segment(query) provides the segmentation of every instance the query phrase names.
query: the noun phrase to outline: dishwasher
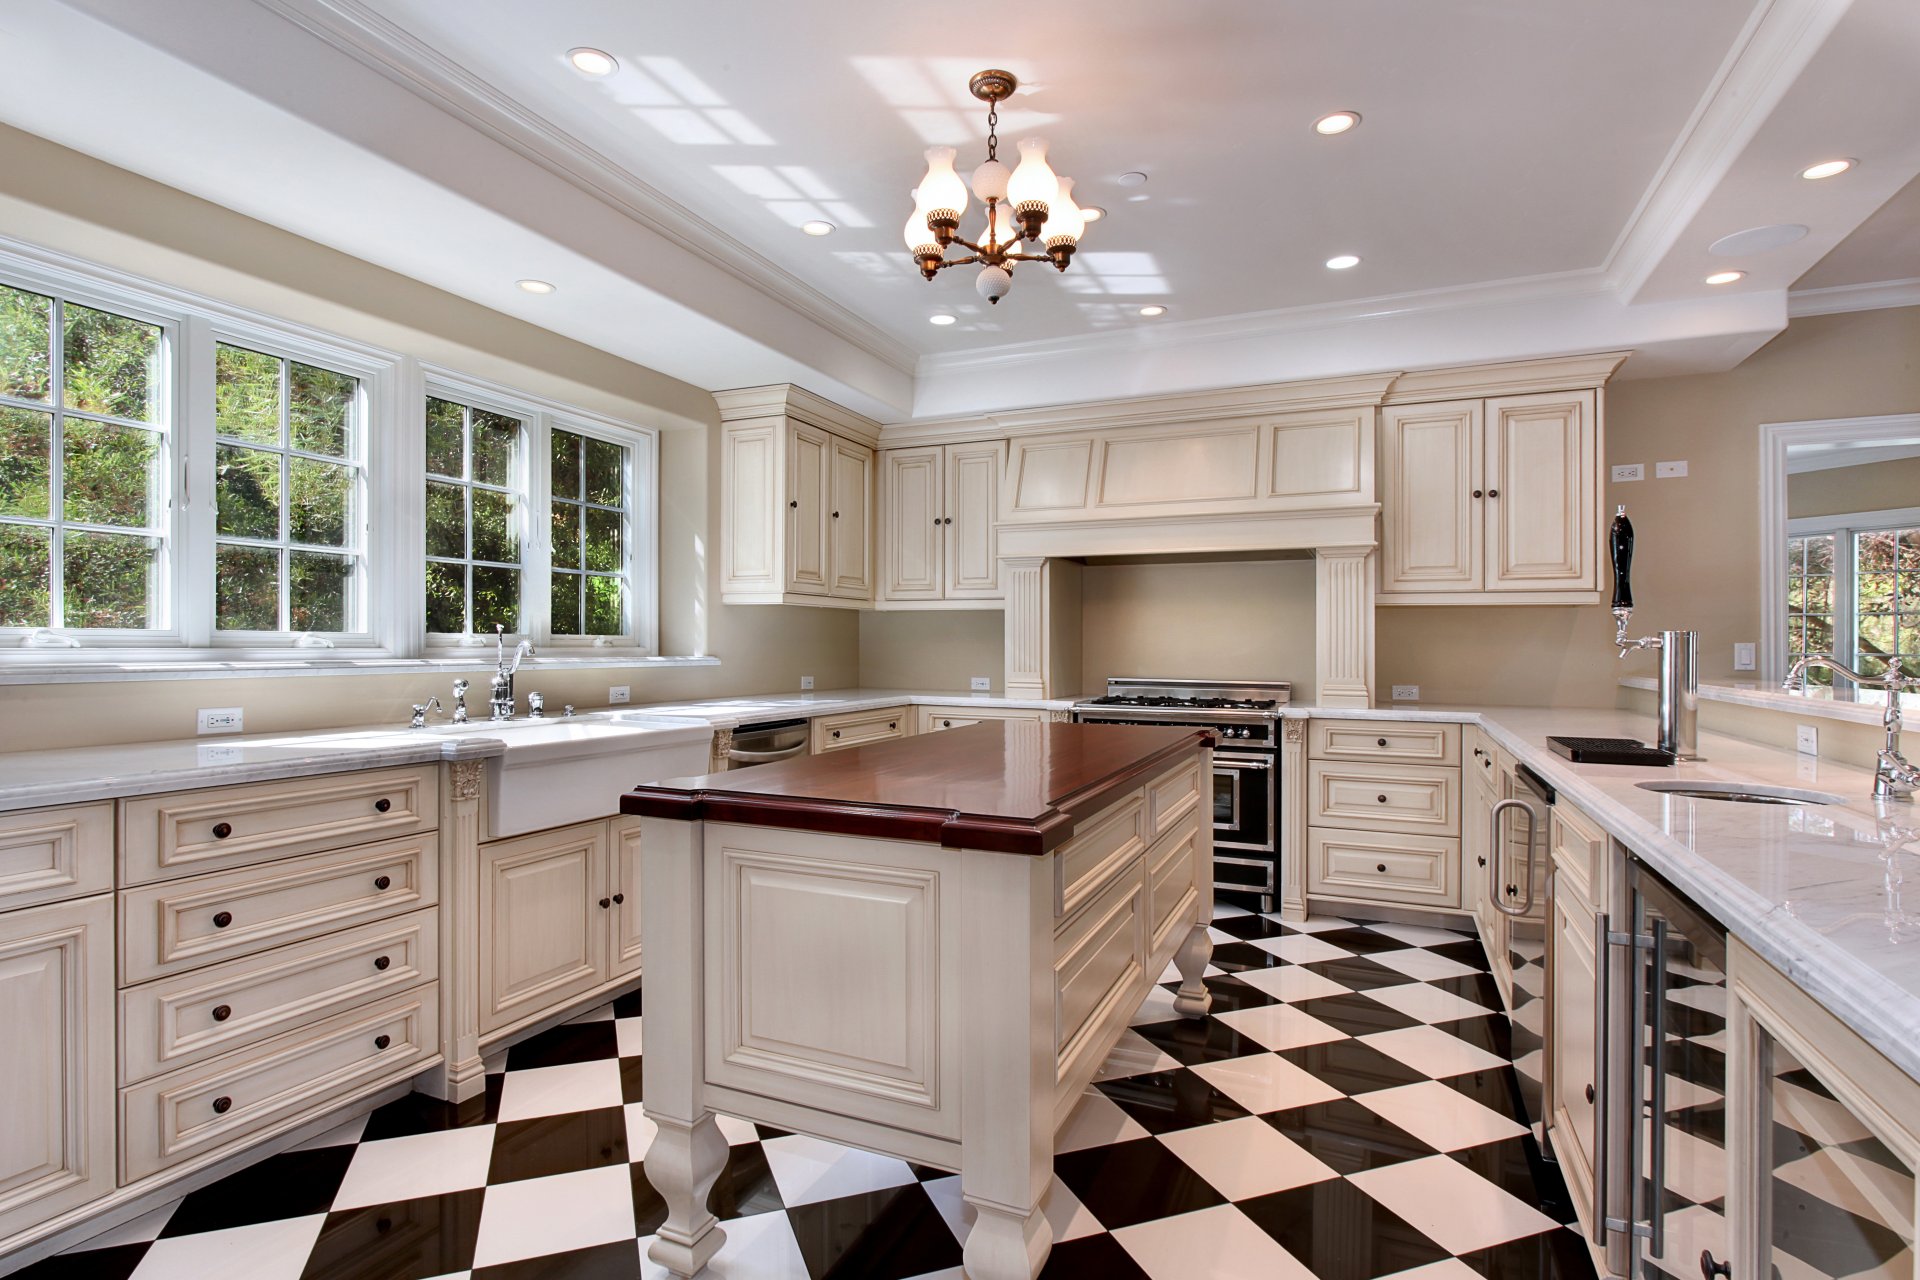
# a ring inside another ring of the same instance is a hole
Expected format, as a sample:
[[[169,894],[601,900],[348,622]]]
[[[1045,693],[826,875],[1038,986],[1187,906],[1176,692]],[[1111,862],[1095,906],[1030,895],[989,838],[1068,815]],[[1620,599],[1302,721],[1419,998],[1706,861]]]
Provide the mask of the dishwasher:
[[[740,725],[734,731],[727,757],[729,770],[776,762],[808,754],[810,723],[807,719],[786,719]]]

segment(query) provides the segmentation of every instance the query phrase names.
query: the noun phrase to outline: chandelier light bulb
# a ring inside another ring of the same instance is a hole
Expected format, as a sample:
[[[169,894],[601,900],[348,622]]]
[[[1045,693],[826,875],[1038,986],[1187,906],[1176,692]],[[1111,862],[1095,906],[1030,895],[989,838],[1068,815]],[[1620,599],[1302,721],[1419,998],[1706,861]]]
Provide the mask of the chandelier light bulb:
[[[1084,214],[1072,198],[1073,178],[1061,176],[1058,180],[1059,188],[1046,225],[1046,243],[1049,250],[1064,245],[1076,245],[1084,231],[1085,221]]]
[[[956,149],[947,145],[927,148],[928,170],[918,188],[918,200],[929,219],[937,217],[957,223],[968,206],[968,194],[966,186],[954,169]]]
[[[1047,161],[1048,144],[1043,139],[1030,138],[1019,141],[1018,147],[1022,157],[1008,184],[1007,198],[1020,218],[1034,230],[1048,217],[1051,205],[1058,195],[1059,181]]]
[[[996,266],[987,266],[982,269],[976,279],[976,288],[980,295],[991,304],[995,304],[1010,291],[1012,280],[1011,274],[1006,269]]]
[[[905,224],[903,237],[907,250],[917,258],[929,255],[939,256],[942,251],[927,223],[926,216],[917,201]]]
[[[985,239],[994,245],[1004,247],[1011,246],[1018,240],[1020,235],[1015,216],[1009,204],[1002,202],[993,206],[991,222],[984,230]]]
[[[1001,162],[996,159],[989,159],[974,169],[970,182],[974,196],[984,204],[989,201],[1003,201],[1007,199],[1011,171]]]

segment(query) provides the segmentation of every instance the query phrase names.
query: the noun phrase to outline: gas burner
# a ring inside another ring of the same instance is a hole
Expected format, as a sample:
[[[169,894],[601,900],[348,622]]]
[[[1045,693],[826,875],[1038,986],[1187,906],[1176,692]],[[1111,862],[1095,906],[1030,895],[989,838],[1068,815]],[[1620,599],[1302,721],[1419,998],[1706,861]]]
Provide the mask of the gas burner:
[[[1242,699],[1219,697],[1185,697],[1130,695],[1107,695],[1086,700],[1083,705],[1098,706],[1119,706],[1161,708],[1184,708],[1271,711],[1279,705],[1276,699]]]

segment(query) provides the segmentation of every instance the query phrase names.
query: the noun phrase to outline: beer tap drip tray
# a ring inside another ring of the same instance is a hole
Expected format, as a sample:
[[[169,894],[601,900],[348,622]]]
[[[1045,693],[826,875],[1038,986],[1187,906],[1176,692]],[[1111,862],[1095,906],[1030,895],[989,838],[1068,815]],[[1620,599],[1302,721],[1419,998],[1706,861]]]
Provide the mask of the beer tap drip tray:
[[[1677,761],[1674,754],[1629,738],[1549,736],[1548,742],[1552,751],[1574,763],[1627,765],[1655,767],[1671,766]]]

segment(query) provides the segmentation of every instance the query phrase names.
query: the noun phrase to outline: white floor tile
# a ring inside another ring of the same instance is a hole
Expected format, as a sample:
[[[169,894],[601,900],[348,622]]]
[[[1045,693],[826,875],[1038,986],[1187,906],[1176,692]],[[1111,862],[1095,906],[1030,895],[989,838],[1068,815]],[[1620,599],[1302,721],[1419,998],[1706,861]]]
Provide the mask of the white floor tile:
[[[1859,1217],[1872,1221],[1909,1240],[1913,1239],[1915,1182],[1910,1175],[1843,1150],[1828,1148],[1782,1166],[1777,1172],[1778,1179]]]
[[[1468,941],[1471,935],[1458,931],[1421,925],[1393,923],[1380,923],[1372,926],[1376,932],[1414,946],[1426,947]]]
[[[1180,1063],[1135,1032],[1128,1029],[1123,1030],[1113,1049],[1092,1079],[1096,1082],[1175,1069]]]
[[[1280,1004],[1233,1011],[1217,1015],[1218,1021],[1240,1032],[1270,1050],[1278,1051],[1347,1038],[1347,1033],[1290,1005]]]
[[[582,1171],[492,1185],[486,1189],[475,1248],[474,1263],[476,1268],[633,1238],[632,1183],[625,1163]]]
[[[1212,919],[1217,920],[1238,917],[1244,917],[1253,914],[1247,908],[1215,901],[1212,908]]]
[[[1317,933],[1353,927],[1353,921],[1343,918],[1328,916],[1314,916],[1305,921],[1287,922],[1288,927],[1294,930],[1307,933]]]
[[[320,1214],[155,1240],[133,1272],[133,1280],[299,1280],[326,1217]]]
[[[810,1280],[787,1214],[772,1212],[730,1220],[721,1225],[726,1240],[701,1274],[702,1280]],[[655,1237],[648,1236],[638,1240],[642,1280],[672,1280],[670,1273],[645,1256]]]
[[[1555,1228],[1554,1221],[1447,1155],[1438,1155],[1351,1174],[1349,1180],[1449,1252],[1460,1255]]]
[[[181,1201],[176,1199],[168,1203],[90,1238],[75,1246],[69,1252],[81,1252],[129,1244],[150,1242],[157,1239]]]
[[[567,1020],[567,1025],[574,1025],[615,1020],[612,1004],[607,1003],[588,1010]]]
[[[1360,1094],[1356,1101],[1439,1151],[1452,1151],[1525,1134],[1525,1127],[1436,1080]]]
[[[791,1135],[763,1142],[762,1147],[783,1202],[789,1206],[812,1203],[908,1184],[917,1180],[905,1161],[802,1135]]]
[[[503,1122],[623,1105],[619,1063],[611,1058],[593,1061],[512,1071],[505,1076],[498,1119]]]
[[[486,1186],[495,1126],[480,1125],[363,1143],[357,1147],[332,1206],[336,1210],[359,1208]]]
[[[1285,967],[1243,970],[1232,975],[1240,981],[1278,999],[1291,1003],[1350,993],[1351,988],[1304,968],[1289,964]]]
[[[304,1151],[333,1146],[348,1145],[359,1141],[367,1125],[370,1113],[357,1116],[334,1127],[296,1146],[291,1150]]]
[[[1253,944],[1293,964],[1307,964],[1330,960],[1350,958],[1354,953],[1319,938],[1303,934],[1292,934],[1286,936],[1253,940]]]
[[[642,1055],[642,1018],[615,1018],[617,1050],[622,1058]]]
[[[1312,1272],[1285,1250],[1273,1238],[1230,1204],[1122,1228],[1113,1233],[1116,1240],[1152,1280],[1313,1280]]]
[[[1160,1135],[1160,1141],[1213,1187],[1232,1201],[1240,1201],[1336,1177],[1336,1171],[1261,1119],[1249,1117],[1229,1121],[1204,1124]]]
[[[759,1141],[758,1129],[750,1122],[730,1116],[716,1114],[717,1127],[731,1146]]]
[[[1179,983],[1185,981],[1179,971],[1176,963],[1169,961],[1163,969],[1157,983]],[[1214,977],[1223,976],[1227,971],[1209,962],[1203,968],[1203,977]]]
[[[1054,1176],[1042,1201],[1042,1208],[1052,1230],[1054,1243],[1058,1243],[1100,1233],[1105,1229],[1064,1183]],[[964,1200],[960,1177],[954,1176],[926,1181],[922,1185],[957,1241],[964,1243],[975,1217],[975,1209]]]
[[[1365,995],[1402,1013],[1426,1023],[1450,1022],[1472,1017],[1489,1015],[1492,1010],[1420,981],[1368,990]]]
[[[1434,1263],[1382,1277],[1381,1280],[1481,1280],[1480,1274],[1458,1258],[1448,1258]]]
[[[1362,1041],[1401,1062],[1438,1080],[1469,1072],[1497,1069],[1507,1064],[1505,1059],[1429,1024],[1361,1036]]]
[[[1300,1067],[1272,1053],[1268,1053],[1197,1065],[1190,1070],[1255,1115],[1331,1101],[1344,1096],[1343,1092]]]
[[[1147,1131],[1104,1094],[1089,1087],[1077,1103],[1065,1122],[1055,1131],[1055,1152],[1061,1153],[1125,1141],[1147,1136]]]
[[[1173,1020],[1181,1017],[1174,1005],[1174,993],[1156,984],[1149,991],[1142,1004],[1130,1020],[1131,1027]]]
[[[1472,967],[1431,951],[1416,949],[1375,953],[1368,957],[1377,963],[1422,981],[1464,976],[1479,972]]]

